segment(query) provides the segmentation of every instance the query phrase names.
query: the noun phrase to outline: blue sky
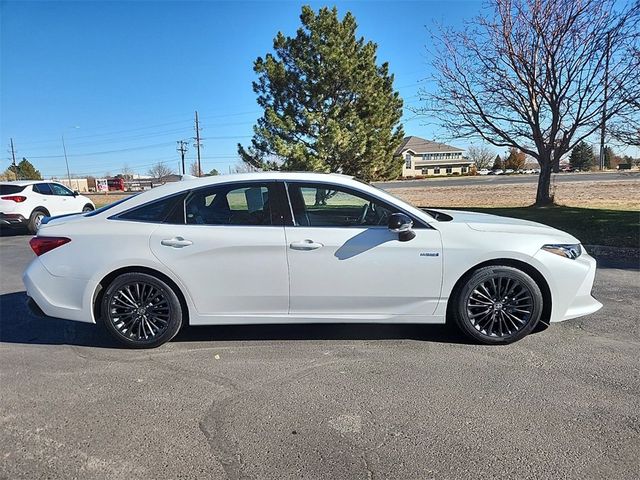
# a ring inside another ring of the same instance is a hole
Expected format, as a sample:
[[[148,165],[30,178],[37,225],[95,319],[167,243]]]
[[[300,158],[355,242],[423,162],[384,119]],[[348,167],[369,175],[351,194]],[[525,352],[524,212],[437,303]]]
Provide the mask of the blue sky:
[[[224,173],[237,162],[236,143],[249,143],[254,121],[260,114],[250,83],[255,79],[253,60],[269,51],[277,31],[294,36],[302,4],[308,3],[317,9],[334,3],[309,2],[125,1],[43,2],[5,1],[1,2],[1,83],[0,128],[3,147],[13,138],[20,158],[27,157],[47,176],[62,176],[66,173],[60,136],[65,135],[71,171],[78,176],[116,174],[126,165],[137,173],[145,173],[151,165],[161,160],[177,170],[176,140],[193,138],[193,113],[199,110],[203,138],[203,171],[215,168]],[[483,8],[480,1],[446,1],[382,2],[335,2],[341,15],[350,9],[359,23],[359,34],[379,44],[378,61],[388,61],[398,89],[405,100],[405,133],[434,139],[437,133],[414,117],[409,108],[419,106],[417,94],[429,74],[427,57],[428,31],[438,22],[457,25]],[[187,161],[195,159],[195,148],[189,147]],[[10,165],[5,153],[1,169]]]

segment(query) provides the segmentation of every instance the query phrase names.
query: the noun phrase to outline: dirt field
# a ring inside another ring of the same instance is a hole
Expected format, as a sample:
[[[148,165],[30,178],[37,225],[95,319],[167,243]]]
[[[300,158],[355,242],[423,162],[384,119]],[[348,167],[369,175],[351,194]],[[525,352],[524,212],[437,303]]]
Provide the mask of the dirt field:
[[[472,184],[461,186],[439,186],[435,181],[433,186],[405,188],[390,188],[389,192],[416,206],[445,207],[519,207],[531,205],[535,201],[536,184],[476,185]],[[568,182],[558,183],[553,189],[557,204],[585,208],[605,208],[615,210],[640,210],[640,182],[632,180],[622,180],[618,182]],[[112,193],[107,195],[103,194],[92,194],[88,195],[98,207],[119,200],[129,194]]]
[[[94,193],[92,194],[82,194],[91,199],[98,208],[107,204],[112,203],[132,194],[129,193],[121,193],[99,194]]]
[[[537,184],[483,185],[449,186],[433,186],[410,188],[393,188],[387,190],[392,194],[416,206],[445,207],[520,207],[534,204]],[[640,210],[640,182],[631,180],[616,182],[569,182],[557,184],[552,190],[555,195],[556,203],[567,206],[587,208],[605,208],[615,210]]]

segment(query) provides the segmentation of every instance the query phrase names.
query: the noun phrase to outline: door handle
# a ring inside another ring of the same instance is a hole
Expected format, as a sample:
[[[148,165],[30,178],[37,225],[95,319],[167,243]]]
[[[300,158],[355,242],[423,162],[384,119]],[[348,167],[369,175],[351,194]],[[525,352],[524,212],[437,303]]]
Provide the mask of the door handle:
[[[192,245],[193,242],[189,240],[185,240],[184,238],[180,237],[173,237],[175,238],[168,239],[164,239],[161,241],[161,245],[166,246],[177,248],[180,248]]]
[[[290,244],[290,248],[295,250],[299,250],[306,251],[318,249],[324,246],[322,245],[324,244],[315,242],[309,239],[303,240],[305,241],[294,242]]]

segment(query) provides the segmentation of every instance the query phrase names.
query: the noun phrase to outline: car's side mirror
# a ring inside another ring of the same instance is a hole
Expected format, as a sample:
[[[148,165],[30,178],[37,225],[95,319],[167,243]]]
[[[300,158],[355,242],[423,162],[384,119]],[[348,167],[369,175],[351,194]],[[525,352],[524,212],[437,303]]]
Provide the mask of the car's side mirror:
[[[389,218],[388,224],[388,228],[391,232],[398,233],[398,237],[399,241],[404,242],[413,239],[416,235],[412,228],[413,226],[413,222],[411,218],[407,215],[402,213],[393,213]]]
[[[76,190],[73,191],[73,196],[76,197],[79,195],[79,192]]]

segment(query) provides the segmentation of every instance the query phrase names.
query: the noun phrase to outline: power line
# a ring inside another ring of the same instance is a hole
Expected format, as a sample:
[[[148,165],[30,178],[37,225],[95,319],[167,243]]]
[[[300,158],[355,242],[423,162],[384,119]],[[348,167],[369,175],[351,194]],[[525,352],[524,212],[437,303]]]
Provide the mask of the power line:
[[[162,143],[154,144],[142,146],[120,149],[105,151],[95,152],[91,152],[78,154],[68,155],[71,156],[77,157],[92,156],[101,155],[114,153],[118,153],[128,151],[138,150],[157,147],[162,146],[172,145],[174,142],[164,142]],[[64,158],[60,155],[51,155],[49,156],[33,156],[29,158],[37,159],[58,158]]]

